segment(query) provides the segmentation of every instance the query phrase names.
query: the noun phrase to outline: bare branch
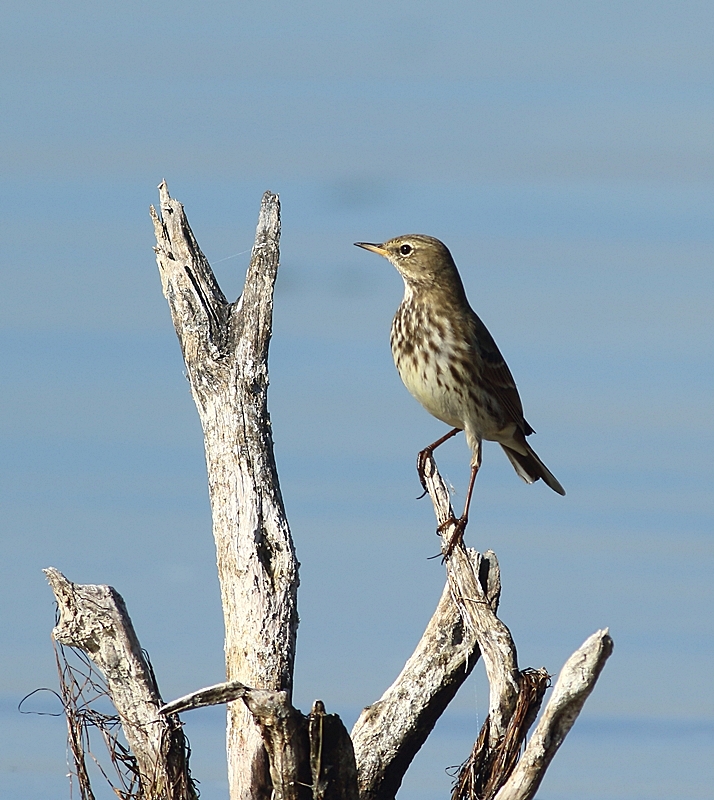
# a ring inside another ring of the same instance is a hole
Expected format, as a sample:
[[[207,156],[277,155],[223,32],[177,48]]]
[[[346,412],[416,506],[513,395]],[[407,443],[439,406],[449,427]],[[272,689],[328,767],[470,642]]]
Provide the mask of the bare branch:
[[[475,635],[463,626],[460,612],[454,603],[447,584],[436,609],[416,649],[395,681],[377,702],[364,709],[352,731],[352,737],[358,769],[358,780],[362,800],[393,797],[399,787],[409,765],[460,686],[471,672],[479,656]]]
[[[138,764],[144,797],[171,800],[196,800],[187,769],[185,742],[179,719],[174,716],[160,716],[161,699],[152,671],[147,663],[122,598],[112,587],[100,585],[80,585],[70,582],[57,570],[50,567],[44,571],[56,597],[60,613],[59,623],[53,631],[53,638],[61,644],[83,650],[104,675],[111,699],[120,716],[124,733]]]
[[[454,602],[460,610],[467,627],[474,632],[483,657],[490,686],[489,714],[466,770],[462,771],[453,797],[476,796],[501,800],[514,800],[533,796],[552,757],[577,716],[612,648],[612,643],[605,632],[598,632],[602,641],[598,644],[593,636],[566,664],[550,702],[526,750],[526,754],[516,767],[518,751],[540,707],[548,677],[546,670],[519,670],[515,645],[508,629],[496,616],[496,604],[482,575],[484,557],[495,563],[495,556],[490,553],[483,557],[466,549],[460,540],[452,550],[450,544],[454,529],[453,514],[447,489],[431,455],[425,459],[424,472],[427,487],[433,502],[442,538],[442,550],[446,559],[449,584]],[[472,780],[477,791],[472,795],[464,789],[463,778]]]
[[[250,689],[237,680],[218,684],[190,693],[166,704],[159,709],[160,714],[182,713],[181,712],[209,706],[227,703],[243,698]]]
[[[519,691],[519,676],[515,644],[508,629],[496,616],[494,606],[486,594],[479,579],[484,557],[479,554],[469,556],[462,542],[458,543],[447,560],[448,579],[454,601],[460,609],[467,626],[473,630],[483,656],[490,687],[489,716],[489,745],[493,748],[505,735],[508,722],[514,711]],[[454,519],[447,488],[437,469],[433,456],[429,454],[424,461],[424,471],[427,488],[433,502],[437,519],[442,537],[442,552],[446,553],[454,531],[454,524],[447,525],[448,521]],[[489,559],[495,559],[495,554],[488,554]]]
[[[613,643],[606,628],[593,634],[585,642],[568,660],[561,671],[549,701],[521,759],[508,780],[496,795],[496,800],[530,800],[535,794],[551,761],[579,714],[587,698],[592,691],[603,668],[613,649]]]
[[[254,245],[242,295],[234,304],[228,303],[194,237],[181,204],[171,198],[164,182],[160,188],[161,216],[151,209],[157,240],[156,255],[163,286],[184,357],[187,373],[203,428],[217,558],[226,633],[225,649],[228,680],[291,694],[297,623],[298,566],[279,487],[267,404],[268,373],[267,358],[271,332],[273,289],[278,269],[280,224],[278,196],[268,193],[264,194]],[[232,800],[270,797],[270,784],[260,732],[241,702],[229,706],[228,752]]]

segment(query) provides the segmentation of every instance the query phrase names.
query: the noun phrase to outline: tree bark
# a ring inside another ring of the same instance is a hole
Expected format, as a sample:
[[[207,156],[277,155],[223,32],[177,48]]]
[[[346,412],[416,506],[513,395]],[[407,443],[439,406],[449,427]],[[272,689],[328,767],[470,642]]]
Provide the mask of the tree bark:
[[[164,292],[183,353],[186,371],[202,424],[225,627],[226,678],[271,691],[285,691],[290,699],[298,620],[297,609],[298,565],[278,483],[267,403],[267,358],[272,322],[273,289],[278,270],[280,222],[278,197],[267,192],[263,197],[257,231],[243,292],[236,302],[228,303],[193,235],[181,204],[170,197],[165,183],[160,184],[160,216],[151,208],[157,242],[156,255]],[[243,703],[230,704],[227,740],[231,800],[268,799],[272,792],[261,732]]]

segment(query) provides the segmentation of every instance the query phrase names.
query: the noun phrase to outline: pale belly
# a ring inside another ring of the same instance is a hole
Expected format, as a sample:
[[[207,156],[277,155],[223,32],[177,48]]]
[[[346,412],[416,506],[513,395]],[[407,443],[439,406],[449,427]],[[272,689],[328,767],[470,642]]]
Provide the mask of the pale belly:
[[[464,395],[462,391],[450,388],[446,383],[443,369],[433,361],[429,364],[419,368],[415,367],[412,361],[406,359],[396,365],[403,383],[415,399],[431,414],[452,427],[464,428],[468,414]]]
[[[493,441],[509,441],[515,429],[515,424],[505,421],[499,404],[492,396],[488,396],[465,377],[454,375],[449,362],[440,353],[432,354],[426,364],[421,360],[417,363],[410,357],[395,358],[395,364],[403,383],[415,399],[431,414],[448,425],[465,430],[469,439],[485,439]]]

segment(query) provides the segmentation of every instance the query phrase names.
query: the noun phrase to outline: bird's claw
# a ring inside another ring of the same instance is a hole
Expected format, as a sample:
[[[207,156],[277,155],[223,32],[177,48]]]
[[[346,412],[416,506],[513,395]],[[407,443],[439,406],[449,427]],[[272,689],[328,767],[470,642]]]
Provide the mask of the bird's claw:
[[[427,458],[432,456],[432,451],[430,448],[426,448],[419,452],[417,459],[417,470],[421,485],[424,491],[417,499],[423,498],[428,492],[425,473]]]
[[[465,515],[458,519],[452,516],[437,527],[438,534],[442,535],[449,526],[454,525],[454,529],[443,553],[443,560],[448,559],[457,545],[462,542],[468,519]]]

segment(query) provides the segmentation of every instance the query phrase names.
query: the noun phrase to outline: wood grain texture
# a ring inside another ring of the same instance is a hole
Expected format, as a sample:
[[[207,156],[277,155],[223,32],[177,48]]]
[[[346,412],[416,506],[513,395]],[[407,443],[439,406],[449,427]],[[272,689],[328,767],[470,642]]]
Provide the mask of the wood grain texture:
[[[226,677],[262,689],[291,693],[297,622],[298,565],[279,487],[267,403],[268,375],[267,361],[272,322],[273,292],[279,261],[280,211],[278,196],[267,192],[262,199],[256,235],[243,291],[237,302],[228,303],[194,237],[181,204],[171,198],[164,182],[160,189],[160,215],[151,208],[157,243],[155,250],[163,288],[184,357],[186,372],[203,427],[213,525],[225,626]],[[259,729],[242,702],[229,706],[228,745],[231,800],[247,800],[271,796],[267,762]]]
[[[104,676],[111,701],[118,712],[127,741],[136,760],[140,775],[142,796],[149,800],[197,800],[188,771],[187,749],[179,717],[158,713],[162,703],[153,673],[142,650],[122,598],[116,590],[107,585],[81,585],[70,582],[57,570],[51,567],[44,571],[57,600],[60,617],[52,637],[61,644],[84,651]]]
[[[474,551],[468,552],[462,541],[458,541],[451,554],[447,556],[456,523],[447,488],[436,467],[433,455],[428,454],[424,460],[424,477],[433,504],[442,539],[442,551],[445,555],[448,581],[454,603],[459,609],[466,625],[474,633],[482,654],[490,686],[489,703],[489,745],[493,748],[505,735],[506,727],[515,707],[519,689],[519,674],[515,644],[507,627],[496,615],[497,606],[482,585],[482,574],[485,556]],[[489,552],[486,558],[496,563],[495,554]]]
[[[607,629],[595,631],[566,662],[559,675],[550,698],[521,758],[507,781],[496,795],[496,800],[532,800],[552,759],[576,720],[587,698],[592,691],[606,662],[613,650],[613,643]]]

